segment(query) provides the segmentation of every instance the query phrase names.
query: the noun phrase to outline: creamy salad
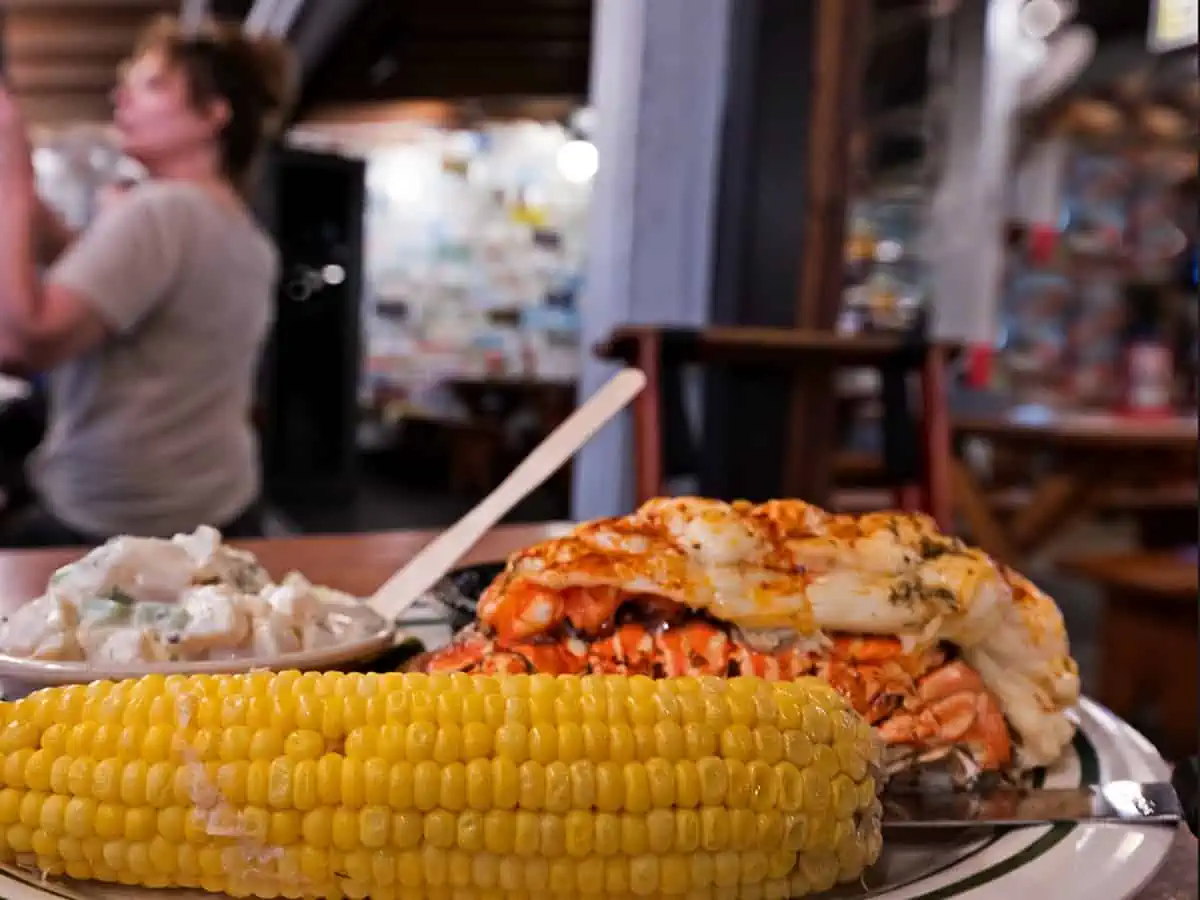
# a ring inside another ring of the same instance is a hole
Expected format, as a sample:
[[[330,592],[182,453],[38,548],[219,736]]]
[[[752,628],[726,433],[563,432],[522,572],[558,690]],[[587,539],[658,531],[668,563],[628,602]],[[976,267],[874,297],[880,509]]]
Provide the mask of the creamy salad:
[[[315,585],[296,572],[276,584],[252,553],[225,545],[218,530],[204,525],[191,534],[177,535],[170,540],[121,536],[110,541],[53,574],[44,594],[0,621],[0,654],[51,661],[85,661],[120,665],[125,664],[271,657],[351,642],[374,635],[387,627],[383,619],[351,595]]]

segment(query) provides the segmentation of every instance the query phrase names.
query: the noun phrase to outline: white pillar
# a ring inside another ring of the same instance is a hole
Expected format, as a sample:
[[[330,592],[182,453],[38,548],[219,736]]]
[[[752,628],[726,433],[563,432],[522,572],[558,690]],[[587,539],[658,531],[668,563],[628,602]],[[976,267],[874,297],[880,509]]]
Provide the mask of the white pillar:
[[[734,0],[596,0],[593,33],[592,102],[597,114],[596,141],[600,163],[593,197],[586,282],[580,302],[584,360],[581,379],[581,396],[588,396],[610,376],[614,368],[591,357],[591,347],[618,325],[638,323],[700,325],[708,319],[718,154],[723,113],[728,28]],[[575,460],[572,513],[578,519],[624,514],[632,508],[634,490],[629,418],[623,417],[594,438]]]
[[[1064,137],[1051,137],[1042,140],[1030,148],[1014,172],[1014,192],[1011,217],[1016,222],[1030,226],[1058,227],[1063,206],[1064,185],[1070,153],[1071,143]]]
[[[953,66],[945,170],[933,203],[930,241],[935,305],[933,327],[937,337],[989,344],[995,335],[1004,264],[1014,128],[1021,80],[1028,66],[1020,51],[1021,36],[1018,15],[1022,0],[975,0],[961,5],[954,22],[956,59]]]

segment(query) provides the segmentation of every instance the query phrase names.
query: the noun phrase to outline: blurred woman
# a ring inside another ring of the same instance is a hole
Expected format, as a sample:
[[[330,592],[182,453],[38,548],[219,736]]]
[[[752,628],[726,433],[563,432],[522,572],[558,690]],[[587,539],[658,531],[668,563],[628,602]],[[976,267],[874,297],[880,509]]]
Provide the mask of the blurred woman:
[[[253,219],[243,193],[254,163],[282,115],[290,90],[290,64],[281,44],[246,37],[235,28],[211,26],[196,34],[183,34],[172,20],[163,20],[148,31],[121,75],[114,97],[114,122],[123,152],[143,165],[149,178],[104,207],[91,226],[73,238],[36,199],[27,131],[11,95],[0,86],[0,364],[13,371],[50,371],[50,423],[29,471],[37,502],[0,528],[0,544],[20,546],[98,543],[117,534],[164,536],[211,523],[233,536],[248,536],[258,530],[258,452],[250,418],[257,367],[271,317],[279,257],[274,245]],[[43,278],[38,276],[38,259],[54,259]]]

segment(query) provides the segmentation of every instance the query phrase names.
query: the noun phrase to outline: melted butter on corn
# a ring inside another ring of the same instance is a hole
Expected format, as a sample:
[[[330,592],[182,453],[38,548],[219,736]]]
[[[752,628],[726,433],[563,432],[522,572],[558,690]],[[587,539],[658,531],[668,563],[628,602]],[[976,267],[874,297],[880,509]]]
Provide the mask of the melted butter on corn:
[[[427,675],[289,673],[161,678],[49,689],[0,707],[0,860],[58,875],[154,888],[191,887],[243,897],[393,898],[579,896],[797,897],[857,879],[881,852],[876,779],[879,750],[870,729],[831,688],[816,679],[770,683],[755,679]]]

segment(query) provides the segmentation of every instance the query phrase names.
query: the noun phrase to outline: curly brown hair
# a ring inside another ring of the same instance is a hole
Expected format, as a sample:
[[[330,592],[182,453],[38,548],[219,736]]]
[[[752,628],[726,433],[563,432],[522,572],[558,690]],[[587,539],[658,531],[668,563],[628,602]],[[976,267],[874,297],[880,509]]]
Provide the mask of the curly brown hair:
[[[295,67],[289,48],[276,39],[248,36],[235,24],[212,21],[195,30],[185,31],[175,17],[158,18],[144,31],[135,48],[134,59],[149,53],[159,54],[171,64],[180,67],[185,74],[193,102],[198,108],[219,99],[228,105],[229,117],[219,136],[222,172],[235,184],[244,186],[264,145],[279,131],[293,97]]]

